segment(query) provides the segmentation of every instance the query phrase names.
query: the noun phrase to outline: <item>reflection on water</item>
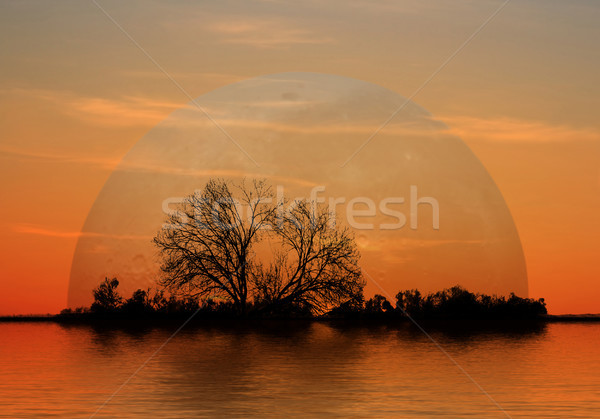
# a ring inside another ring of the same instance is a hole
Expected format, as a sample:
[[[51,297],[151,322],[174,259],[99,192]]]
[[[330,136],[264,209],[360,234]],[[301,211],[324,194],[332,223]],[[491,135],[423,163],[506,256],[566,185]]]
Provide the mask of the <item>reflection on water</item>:
[[[319,323],[260,327],[202,327],[181,330],[100,412],[98,417],[156,416],[183,417],[214,416],[394,416],[505,417],[504,413],[419,330],[409,326],[352,327]],[[0,414],[9,417],[56,415],[63,417],[89,417],[172,333],[174,329],[120,330],[50,324],[0,323]],[[550,324],[545,326],[463,333],[458,330],[430,330],[432,336],[512,417],[592,417],[600,413],[600,328],[599,324]]]

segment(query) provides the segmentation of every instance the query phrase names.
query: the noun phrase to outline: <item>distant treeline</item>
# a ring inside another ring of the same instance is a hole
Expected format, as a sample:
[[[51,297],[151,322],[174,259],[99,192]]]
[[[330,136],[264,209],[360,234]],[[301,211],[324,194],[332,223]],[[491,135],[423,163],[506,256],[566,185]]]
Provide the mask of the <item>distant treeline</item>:
[[[473,293],[459,286],[424,295],[417,289],[401,291],[396,294],[394,304],[390,303],[384,296],[378,294],[366,301],[350,301],[332,310],[329,315],[333,317],[337,316],[344,317],[356,315],[367,317],[386,318],[443,319],[480,319],[529,318],[538,318],[547,314],[546,304],[543,298],[538,299],[522,298],[511,293],[508,298],[504,296],[494,296]]]
[[[366,301],[361,293],[353,299],[333,308],[326,314],[318,317],[345,319],[428,319],[532,319],[539,318],[547,314],[545,299],[537,299],[522,298],[512,294],[508,297],[472,293],[458,285],[438,292],[424,295],[417,290],[400,291],[396,295],[393,303],[381,295],[376,295]],[[116,278],[110,279],[106,278],[93,292],[94,301],[89,308],[66,309],[61,312],[61,317],[165,317],[190,315],[196,312],[196,317],[221,318],[239,317],[240,313],[231,302],[210,298],[202,300],[189,296],[182,297],[168,296],[161,290],[136,290],[128,300],[124,298],[116,291],[119,283]],[[256,304],[250,303],[244,316],[263,318],[309,318],[316,317],[309,306],[297,303],[284,305],[277,305],[261,303]]]

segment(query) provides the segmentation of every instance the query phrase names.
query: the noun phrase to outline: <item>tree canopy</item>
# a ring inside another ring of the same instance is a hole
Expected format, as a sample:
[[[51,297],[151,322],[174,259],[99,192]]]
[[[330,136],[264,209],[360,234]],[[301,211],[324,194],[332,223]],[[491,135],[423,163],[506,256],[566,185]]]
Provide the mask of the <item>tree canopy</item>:
[[[282,202],[274,202],[272,189],[264,180],[255,180],[250,183],[235,184],[225,180],[210,180],[201,192],[188,195],[175,213],[171,214],[154,239],[163,258],[161,283],[172,292],[197,297],[221,298],[231,301],[240,312],[245,312],[249,303],[269,308],[291,305],[302,305],[315,312],[320,312],[351,299],[362,290],[364,284],[358,264],[359,254],[351,232],[331,221],[332,213],[308,200],[300,200],[284,210]],[[256,260],[255,246],[266,238],[277,245],[268,262]]]
[[[118,293],[117,288],[120,282],[115,278],[110,279],[106,278],[98,287],[93,290],[94,301],[90,309],[95,312],[108,312],[113,311],[119,308],[123,301],[122,296]]]

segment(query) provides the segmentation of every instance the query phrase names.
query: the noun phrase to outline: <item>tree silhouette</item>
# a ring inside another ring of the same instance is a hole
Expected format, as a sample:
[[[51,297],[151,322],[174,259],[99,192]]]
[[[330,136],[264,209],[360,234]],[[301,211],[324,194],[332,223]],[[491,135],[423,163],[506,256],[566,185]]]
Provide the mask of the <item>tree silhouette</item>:
[[[365,302],[360,277],[355,277],[356,282],[345,288],[335,289],[324,296],[320,294],[312,295],[310,291],[300,293],[288,292],[284,290],[287,285],[301,286],[304,280],[292,281],[293,276],[284,277],[279,273],[272,274],[250,288],[256,303],[254,307],[261,317],[295,317],[310,318],[317,314],[326,314],[326,318],[339,319],[390,321],[403,321],[408,317],[421,319],[474,321],[487,320],[495,321],[500,320],[543,320],[547,313],[545,299],[520,298],[512,293],[508,297],[473,293],[459,286],[424,295],[417,290],[397,292],[395,309],[384,296],[376,294]],[[62,310],[60,316],[65,319],[89,318],[93,319],[140,318],[161,318],[189,316],[193,313],[205,318],[230,318],[239,314],[239,307],[230,300],[207,298],[201,301],[195,296],[188,295],[181,297],[171,295],[167,298],[162,289],[135,290],[131,297],[124,301],[117,291],[119,280],[106,278],[93,292],[95,300],[90,309],[82,307]],[[267,301],[261,288],[268,285],[270,292],[277,288],[273,283],[279,284],[279,290]],[[263,269],[259,264],[249,272],[249,284],[254,284],[253,279]],[[287,262],[284,266],[286,272],[291,273],[299,265]],[[305,282],[310,284],[315,282],[315,276]],[[266,271],[272,273],[272,265]],[[321,290],[323,284],[316,287]]]
[[[91,311],[96,312],[108,312],[117,310],[121,305],[123,301],[122,296],[118,293],[117,288],[120,282],[115,278],[110,279],[106,278],[98,287],[93,290],[94,301],[91,306]]]
[[[124,311],[135,314],[139,314],[151,311],[153,308],[150,298],[149,291],[139,289],[134,291],[131,297],[124,302],[122,307]]]
[[[351,298],[361,291],[364,285],[358,265],[359,255],[350,231],[335,227],[328,212],[308,201],[296,201],[284,212],[282,203],[274,203],[271,188],[263,181],[254,181],[249,185],[244,183],[236,185],[224,180],[210,180],[201,194],[189,195],[180,206],[178,213],[171,215],[154,240],[163,258],[161,283],[172,292],[202,298],[220,298],[231,301],[240,312],[245,312],[250,301],[262,307],[303,306],[319,313]],[[253,246],[268,236],[281,246],[272,256],[272,262],[265,265],[253,259]],[[242,207],[247,207],[248,217],[243,216]]]
[[[422,312],[423,308],[421,295],[420,291],[415,289],[411,290],[402,291],[398,292],[396,296],[396,309],[402,313],[406,313],[413,316],[418,315]]]
[[[383,296],[379,294],[375,294],[373,297],[368,300],[365,304],[365,312],[372,314],[379,314],[383,313],[392,312],[393,308],[390,302]]]
[[[512,293],[507,300],[504,296],[491,296],[483,294],[475,294],[459,286],[455,286],[444,290],[424,296],[417,290],[400,291],[396,296],[396,310],[399,315],[408,315],[412,317],[446,318],[468,318],[476,320],[483,318],[537,318],[547,314],[546,305],[543,298],[537,300],[526,298],[521,298]]]
[[[362,291],[364,284],[358,264],[359,254],[350,231],[345,228],[336,228],[332,222],[332,215],[325,208],[321,208],[308,201],[295,201],[291,209],[283,213],[273,226],[276,238],[280,240],[281,250],[275,254],[275,261],[266,269],[259,265],[255,271],[256,279],[257,297],[262,301],[273,304],[298,304],[305,305],[317,312],[323,312],[339,304],[354,298]]]
[[[245,311],[249,294],[248,273],[252,268],[251,255],[250,251],[259,234],[270,222],[276,209],[271,205],[264,205],[263,201],[271,197],[271,190],[264,181],[254,181],[249,187],[244,184],[235,185],[223,180],[209,180],[202,193],[189,195],[180,207],[178,213],[170,216],[165,227],[154,237],[154,242],[160,249],[163,259],[162,270],[165,274],[161,282],[171,291],[197,297],[218,296],[231,299],[241,311]],[[247,206],[249,213],[248,217],[243,216],[240,206]]]

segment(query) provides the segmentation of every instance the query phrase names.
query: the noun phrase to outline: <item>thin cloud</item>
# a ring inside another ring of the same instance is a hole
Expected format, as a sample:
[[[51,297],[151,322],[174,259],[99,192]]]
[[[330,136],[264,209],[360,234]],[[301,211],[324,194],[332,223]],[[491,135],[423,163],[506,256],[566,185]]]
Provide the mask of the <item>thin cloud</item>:
[[[53,154],[39,153],[26,150],[0,149],[0,155],[4,154],[6,156],[19,159],[32,159],[49,161],[64,164],[79,164],[87,167],[94,166],[100,169],[118,172],[130,172],[154,174],[158,173],[162,174],[184,176],[196,178],[201,177],[266,178],[274,182],[293,184],[301,186],[313,187],[319,185],[314,182],[298,178],[283,176],[272,175],[267,173],[251,173],[239,170],[211,169],[206,170],[200,169],[173,167],[150,163],[130,161],[122,161],[121,158],[102,158],[86,156],[61,155]]]
[[[21,234],[27,234],[59,238],[68,238],[91,237],[97,237],[127,240],[151,240],[153,236],[133,235],[122,235],[108,234],[92,232],[70,231],[50,229],[29,224],[20,224],[13,227],[14,231]]]
[[[117,171],[131,172],[158,173],[170,175],[186,176],[194,178],[205,177],[245,178],[265,178],[275,182],[295,184],[301,186],[313,187],[318,185],[318,183],[298,178],[293,177],[273,175],[262,173],[251,173],[247,171],[220,169],[210,169],[206,170],[200,169],[173,167],[133,162],[124,162],[115,169]]]
[[[94,124],[104,126],[115,126],[119,127],[126,126],[143,125],[145,126],[155,124],[165,118],[174,110],[185,105],[184,103],[153,99],[145,97],[125,96],[118,98],[108,98],[77,95],[68,91],[27,88],[14,88],[9,90],[4,90],[2,93],[23,96],[28,96],[34,99],[50,102],[55,109],[69,116]]]
[[[137,125],[145,125],[157,122],[164,118],[171,112],[182,105],[179,103],[165,102],[136,97],[125,97],[119,100],[92,97],[88,98],[76,98],[61,102],[67,112],[104,125],[120,125],[124,126]]]
[[[216,22],[208,26],[207,30],[220,37],[219,42],[229,44],[245,45],[258,48],[281,48],[299,44],[325,44],[334,42],[333,38],[315,35],[312,31],[301,28],[294,27],[290,22],[280,20],[268,19],[246,19],[244,20]]]
[[[321,134],[325,135],[346,134],[354,134],[369,135],[375,130],[385,116],[377,119],[371,116],[356,120],[340,121],[325,121],[318,123],[312,123],[299,119],[280,122],[273,118],[273,120],[253,118],[236,117],[246,105],[240,102],[236,104],[232,102],[229,108],[225,106],[203,105],[204,109],[216,119],[220,125],[226,129],[231,128],[258,130],[268,132],[277,132],[294,134]],[[443,123],[428,116],[416,115],[403,118],[399,116],[381,131],[381,135],[395,135],[416,136],[446,134],[448,129]],[[183,112],[172,115],[169,119],[164,121],[165,126],[192,128],[199,129],[210,126],[210,121],[195,115],[195,108],[189,107],[189,112]],[[255,103],[247,106],[258,108],[263,107],[273,109],[273,114],[277,116],[277,110],[283,107],[274,107],[275,101],[266,101],[261,103]],[[319,102],[307,102],[299,101],[286,103],[286,107],[309,107]]]
[[[122,159],[115,157],[108,157],[104,158],[100,157],[76,155],[42,153],[29,150],[21,150],[9,148],[0,148],[0,155],[15,159],[40,160],[59,163],[62,164],[76,164],[96,167],[105,170],[114,170]]]
[[[450,127],[448,132],[456,135],[466,140],[480,141],[541,143],[573,141],[600,141],[600,132],[592,128],[582,128],[565,125],[550,124],[539,121],[531,121],[508,118],[491,118],[487,119],[461,116],[448,116],[441,119]]]
[[[452,245],[460,245],[479,246],[491,242],[490,240],[476,239],[427,239],[405,238],[400,238],[386,239],[382,237],[379,237],[375,240],[371,240],[359,237],[357,240],[358,247],[363,251],[370,252],[388,250],[394,252],[405,251],[428,248]]]
[[[177,81],[186,80],[196,83],[203,81],[214,83],[218,83],[222,85],[226,85],[247,79],[250,76],[246,76],[237,74],[210,72],[178,72],[172,71],[168,73]],[[157,69],[151,69],[149,70],[124,70],[120,72],[120,74],[137,79],[141,78],[159,80],[164,80],[166,75]]]

